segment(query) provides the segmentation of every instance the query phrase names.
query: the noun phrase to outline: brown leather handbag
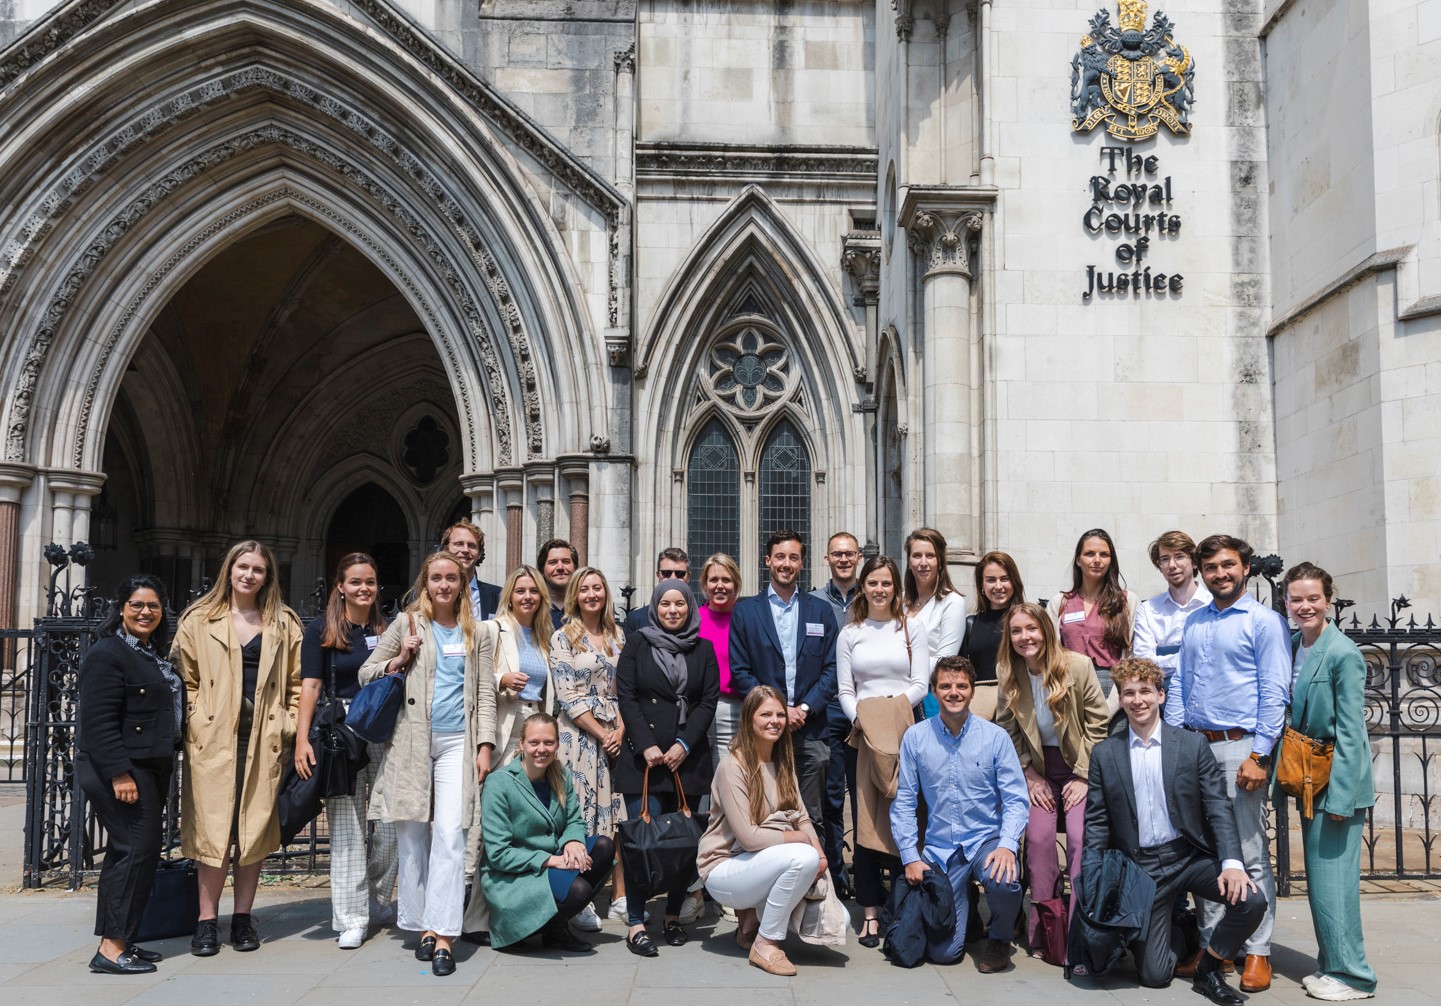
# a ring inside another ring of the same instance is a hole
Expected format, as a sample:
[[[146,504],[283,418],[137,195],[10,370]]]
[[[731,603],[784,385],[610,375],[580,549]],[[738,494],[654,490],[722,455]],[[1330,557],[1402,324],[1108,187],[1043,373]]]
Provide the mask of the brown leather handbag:
[[[1313,739],[1288,726],[1284,730],[1278,746],[1279,754],[1276,764],[1276,781],[1284,792],[1300,800],[1303,817],[1312,819],[1314,797],[1328,784],[1334,752],[1334,742]]]

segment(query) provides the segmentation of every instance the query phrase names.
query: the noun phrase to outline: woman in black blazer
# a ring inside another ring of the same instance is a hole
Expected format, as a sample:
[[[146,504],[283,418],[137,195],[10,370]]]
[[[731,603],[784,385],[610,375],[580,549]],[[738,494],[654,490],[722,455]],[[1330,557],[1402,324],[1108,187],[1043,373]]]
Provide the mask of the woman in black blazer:
[[[183,735],[184,687],[164,655],[170,649],[164,583],[152,576],[140,573],[125,580],[117,590],[111,612],[96,630],[97,642],[89,648],[80,666],[76,775],[108,838],[98,885],[96,934],[102,938],[89,970],[109,974],[153,973],[162,955],[136,946],[134,940],[149,897],[162,849],[162,817],[169,791],[174,753]]]
[[[709,794],[714,766],[708,735],[719,697],[719,671],[712,643],[699,637],[699,611],[690,586],[675,578],[657,583],[649,606],[650,624],[628,635],[617,666],[617,697],[626,737],[615,773],[616,784],[625,796],[628,818],[640,817],[648,767],[655,766],[649,781],[649,810],[652,815],[673,812],[680,806],[671,772],[677,772],[690,802]],[[645,904],[654,892],[643,889],[634,878],[627,877],[628,948],[638,956],[656,956],[658,952],[644,928]],[[688,938],[678,918],[687,889],[696,878],[693,872],[667,891],[664,931],[667,944],[682,946]]]

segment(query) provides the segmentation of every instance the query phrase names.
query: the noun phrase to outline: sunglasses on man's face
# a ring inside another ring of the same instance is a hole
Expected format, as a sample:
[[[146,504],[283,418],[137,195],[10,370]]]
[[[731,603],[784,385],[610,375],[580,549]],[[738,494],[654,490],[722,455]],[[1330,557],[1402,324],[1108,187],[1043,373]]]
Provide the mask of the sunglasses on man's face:
[[[681,570],[669,569],[662,570],[657,570],[657,576],[662,579],[667,578],[673,578],[688,579],[688,569]]]

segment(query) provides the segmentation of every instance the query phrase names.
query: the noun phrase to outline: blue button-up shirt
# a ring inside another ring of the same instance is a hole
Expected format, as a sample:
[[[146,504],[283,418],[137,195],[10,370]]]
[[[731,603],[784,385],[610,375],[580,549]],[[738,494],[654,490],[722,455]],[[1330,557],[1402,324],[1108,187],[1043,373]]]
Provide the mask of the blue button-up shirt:
[[[795,690],[797,651],[797,623],[799,610],[800,590],[794,590],[788,603],[775,592],[773,585],[768,585],[766,594],[773,623],[777,633],[785,666],[785,676],[787,700],[788,705],[794,705],[796,700]]]
[[[904,864],[918,861],[917,793],[924,793],[929,813],[924,843],[924,857],[943,867],[958,848],[971,860],[983,844],[999,836],[999,847],[1015,853],[1030,816],[1028,792],[1015,748],[1005,730],[975,715],[968,715],[959,735],[952,734],[939,715],[908,728],[901,744],[898,789],[890,811],[892,831]]]
[[[1171,725],[1218,731],[1237,728],[1254,735],[1252,752],[1269,756],[1281,732],[1290,693],[1290,634],[1283,617],[1245,593],[1228,608],[1218,610],[1213,601],[1188,617],[1183,632],[1177,670],[1173,685],[1177,694],[1168,696],[1165,714]]]

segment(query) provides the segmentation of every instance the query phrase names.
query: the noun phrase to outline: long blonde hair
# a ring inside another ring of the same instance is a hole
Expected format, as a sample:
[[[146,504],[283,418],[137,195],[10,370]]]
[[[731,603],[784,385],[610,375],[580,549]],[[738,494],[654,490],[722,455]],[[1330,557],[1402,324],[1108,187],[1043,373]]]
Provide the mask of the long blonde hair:
[[[766,807],[760,755],[754,737],[754,717],[761,704],[768,700],[776,701],[785,709],[785,697],[772,686],[758,685],[748,693],[742,705],[740,726],[730,744],[730,750],[740,763],[746,780],[752,824],[759,826],[770,813]],[[798,788],[791,731],[787,721],[773,749],[771,760],[776,765],[778,810],[799,810],[801,805]]]
[[[1041,634],[1041,649],[1037,659],[1051,712],[1058,732],[1063,727],[1071,682],[1065,658],[1066,651],[1062,648],[1051,621],[1039,605],[1028,602],[1011,605],[1002,621],[1002,638],[997,654],[996,665],[1001,697],[1006,703],[1014,703],[1021,692],[1023,678],[1030,673],[1026,660],[1014,652],[1010,637],[1010,630],[1013,620],[1022,615],[1033,619],[1039,627]]]
[[[233,593],[231,574],[234,566],[240,557],[248,553],[258,553],[266,567],[266,574],[256,602],[265,627],[277,625],[285,609],[278,580],[279,570],[275,554],[271,547],[256,540],[244,540],[232,546],[226,554],[216,581],[208,591],[188,608],[185,614],[195,610],[210,619],[229,611]]]
[[[579,592],[583,580],[590,575],[599,576],[604,592],[604,601],[601,613],[601,629],[605,644],[605,656],[614,656],[621,645],[621,634],[614,617],[611,590],[607,579],[598,568],[587,566],[575,571],[568,584],[563,604],[566,619],[561,629],[573,648],[579,647],[587,631],[579,608]]]
[[[538,589],[540,600],[531,626],[535,641],[544,659],[549,663],[551,632],[548,627],[541,619],[549,620],[551,600],[546,582],[536,567],[522,564],[514,569],[508,576],[502,589],[496,617],[506,619],[513,629],[519,629],[520,625],[513,612],[512,601],[516,583],[521,577],[530,577]]]
[[[566,801],[566,775],[568,770],[562,763],[558,747],[557,751],[545,773],[546,780],[560,806],[564,808]],[[555,731],[558,742],[559,736],[559,725],[556,718],[545,712],[531,713],[523,722],[521,735],[522,743],[526,734],[533,725],[545,725]]]
[[[454,564],[461,575],[461,581],[456,600],[457,621],[462,630],[467,654],[473,650],[476,625],[470,605],[469,592],[464,576],[465,566],[457,556],[445,551],[436,551],[428,555],[423,562],[412,589],[415,599],[406,609],[407,613],[420,615],[429,623],[434,622],[434,606],[426,586],[429,568],[438,561],[446,561]]]

